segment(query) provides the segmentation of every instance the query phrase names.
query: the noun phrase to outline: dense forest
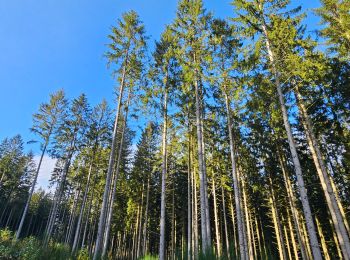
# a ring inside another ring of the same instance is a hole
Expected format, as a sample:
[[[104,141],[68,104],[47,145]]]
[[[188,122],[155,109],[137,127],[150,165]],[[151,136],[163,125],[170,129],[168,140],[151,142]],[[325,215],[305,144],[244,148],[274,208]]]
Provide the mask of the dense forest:
[[[109,104],[104,100],[92,106],[84,93],[73,99],[68,99],[63,89],[51,94],[34,115],[31,129],[40,145],[40,160],[35,162],[33,152],[26,153],[27,142],[19,135],[1,140],[0,148],[0,259],[219,259],[350,259],[350,2],[346,0],[321,0],[321,6],[310,11],[322,21],[317,30],[310,31],[306,26],[306,12],[299,7],[291,8],[290,0],[232,0],[232,16],[225,19],[216,17],[200,0],[180,0],[173,22],[165,27],[161,36],[156,42],[147,35],[147,29],[135,11],[125,12],[111,28],[110,34],[106,36],[107,48],[105,55],[107,66],[115,80],[115,103]],[[37,189],[38,175],[45,155],[57,160],[50,181],[51,190]]]

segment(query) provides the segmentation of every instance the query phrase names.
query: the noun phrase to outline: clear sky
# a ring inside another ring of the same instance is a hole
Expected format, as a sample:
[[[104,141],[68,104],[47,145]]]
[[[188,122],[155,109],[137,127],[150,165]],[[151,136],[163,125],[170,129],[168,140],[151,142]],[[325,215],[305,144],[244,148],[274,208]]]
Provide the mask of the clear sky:
[[[145,25],[147,34],[151,36],[151,41],[158,39],[165,25],[171,22],[175,15],[177,0],[0,0],[0,140],[20,133],[26,142],[34,138],[29,131],[32,122],[31,115],[37,111],[39,104],[48,100],[49,94],[63,87],[69,98],[74,97],[84,92],[93,106],[105,98],[111,103],[113,99],[113,88],[115,84],[107,69],[103,54],[106,50],[107,36],[111,27],[123,12],[133,9],[138,12]],[[232,16],[232,7],[229,0],[206,0],[205,5],[208,10],[213,11],[215,16],[224,17]],[[302,5],[304,10],[320,6],[318,0],[292,0],[292,6]],[[316,29],[318,19],[310,14],[306,21],[310,31]],[[31,145],[26,147],[38,153],[38,147]]]

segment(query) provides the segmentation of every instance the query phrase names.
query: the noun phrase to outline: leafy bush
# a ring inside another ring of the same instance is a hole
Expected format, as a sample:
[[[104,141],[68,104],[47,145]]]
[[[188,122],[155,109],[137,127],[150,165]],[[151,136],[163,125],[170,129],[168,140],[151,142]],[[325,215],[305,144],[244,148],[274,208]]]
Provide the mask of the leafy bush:
[[[88,250],[85,248],[84,248],[80,250],[79,251],[77,255],[77,260],[89,260],[90,258]]]
[[[21,259],[26,259],[31,260],[40,259],[40,258],[42,251],[40,241],[33,237],[28,237],[23,240],[19,241],[16,245],[16,246],[19,250],[18,252],[20,260]]]
[[[0,230],[0,259],[5,259],[12,260],[10,259],[27,260],[38,260],[42,259],[57,260],[67,260],[74,259],[85,260],[89,259],[89,253],[85,250],[80,250],[77,257],[73,258],[70,252],[70,248],[66,245],[50,242],[47,248],[43,248],[41,245],[41,241],[34,237],[28,237],[24,239],[15,241],[13,232],[7,229],[3,229],[5,230]]]

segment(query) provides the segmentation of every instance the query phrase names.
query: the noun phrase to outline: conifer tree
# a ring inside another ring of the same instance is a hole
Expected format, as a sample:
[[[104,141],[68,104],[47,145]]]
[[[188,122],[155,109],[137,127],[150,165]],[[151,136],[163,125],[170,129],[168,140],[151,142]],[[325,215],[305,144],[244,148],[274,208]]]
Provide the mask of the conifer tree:
[[[209,208],[208,201],[207,182],[203,133],[203,125],[204,103],[204,90],[202,84],[204,78],[203,74],[204,64],[211,58],[207,49],[207,45],[209,34],[209,23],[212,17],[205,11],[202,0],[184,0],[179,2],[178,7],[177,16],[174,23],[174,31],[176,32],[181,49],[178,55],[180,63],[182,67],[186,83],[184,91],[188,92],[194,86],[197,136],[197,145],[200,182],[201,237],[202,243],[202,251],[205,253],[211,246],[211,234]]]
[[[39,113],[33,114],[33,119],[34,123],[31,131],[38,135],[42,139],[41,146],[42,153],[41,154],[36,171],[33,182],[30,189],[28,199],[25,205],[20,223],[16,233],[16,240],[20,237],[22,229],[30,204],[31,199],[33,195],[35,186],[37,182],[38,175],[40,170],[43,158],[45,154],[50,141],[51,136],[57,131],[57,127],[62,123],[62,117],[66,108],[67,102],[64,95],[64,92],[61,90],[51,95],[49,103],[42,104],[39,109]]]
[[[103,200],[99,219],[98,228],[94,253],[94,259],[97,259],[100,255],[106,226],[107,208],[110,204],[109,197],[111,189],[113,171],[115,159],[115,154],[117,147],[117,134],[118,130],[120,113],[123,99],[124,90],[128,77],[136,72],[140,77],[139,72],[142,65],[142,58],[144,55],[145,42],[144,27],[136,12],[132,11],[124,13],[122,19],[117,20],[117,26],[112,27],[112,32],[109,36],[111,43],[108,45],[110,50],[105,54],[108,60],[108,64],[113,66],[114,73],[118,75],[118,80],[120,82],[117,108],[112,139],[111,150],[106,178],[105,188],[103,196]],[[136,78],[132,80],[138,80]]]

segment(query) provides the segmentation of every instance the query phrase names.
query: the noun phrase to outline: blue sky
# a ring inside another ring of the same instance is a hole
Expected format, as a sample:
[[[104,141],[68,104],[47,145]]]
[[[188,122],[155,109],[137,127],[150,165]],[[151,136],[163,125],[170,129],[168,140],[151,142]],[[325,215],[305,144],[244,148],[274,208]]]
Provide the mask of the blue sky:
[[[152,36],[151,41],[157,40],[165,25],[171,22],[175,15],[177,0],[0,0],[0,135],[0,139],[17,134],[21,134],[26,142],[34,138],[29,131],[31,124],[31,115],[37,111],[39,104],[48,100],[49,94],[61,88],[65,90],[69,97],[74,97],[84,92],[93,105],[105,98],[112,104],[114,82],[107,69],[103,54],[106,50],[107,37],[110,27],[123,12],[133,9],[138,12],[145,25],[148,35]],[[214,12],[215,16],[226,17],[232,16],[232,8],[227,0],[205,0],[206,9]],[[292,5],[302,5],[304,9],[317,7],[320,3],[315,0],[293,0]],[[317,25],[317,19],[312,15],[305,20],[309,25],[309,30],[314,30]],[[27,146],[27,148],[38,152],[38,146]]]

